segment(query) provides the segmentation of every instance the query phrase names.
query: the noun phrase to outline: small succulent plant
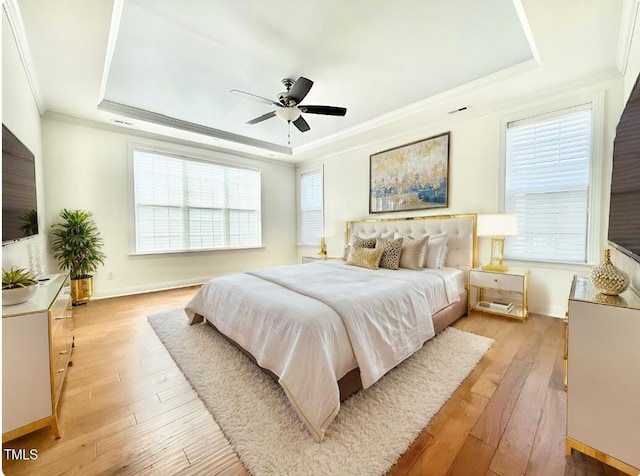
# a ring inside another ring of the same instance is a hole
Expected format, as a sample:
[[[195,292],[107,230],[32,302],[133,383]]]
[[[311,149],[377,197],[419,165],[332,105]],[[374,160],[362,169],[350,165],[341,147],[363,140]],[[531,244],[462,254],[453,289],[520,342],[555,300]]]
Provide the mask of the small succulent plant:
[[[8,271],[2,270],[2,289],[26,288],[26,287],[37,284],[37,281],[29,270],[13,267]]]

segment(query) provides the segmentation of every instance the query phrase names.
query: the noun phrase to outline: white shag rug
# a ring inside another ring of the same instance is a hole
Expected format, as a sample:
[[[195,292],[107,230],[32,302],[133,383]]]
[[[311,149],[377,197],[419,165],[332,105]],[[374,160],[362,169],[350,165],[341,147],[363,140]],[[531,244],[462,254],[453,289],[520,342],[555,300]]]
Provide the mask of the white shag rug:
[[[343,403],[337,417],[328,428],[322,443],[316,443],[293,409],[280,386],[207,324],[189,326],[183,310],[178,309],[152,315],[147,318],[157,334],[224,432],[249,471],[256,475],[378,475],[386,473],[406,450],[480,360],[493,343],[493,339],[450,328],[426,343],[423,348],[371,387],[354,395]]]

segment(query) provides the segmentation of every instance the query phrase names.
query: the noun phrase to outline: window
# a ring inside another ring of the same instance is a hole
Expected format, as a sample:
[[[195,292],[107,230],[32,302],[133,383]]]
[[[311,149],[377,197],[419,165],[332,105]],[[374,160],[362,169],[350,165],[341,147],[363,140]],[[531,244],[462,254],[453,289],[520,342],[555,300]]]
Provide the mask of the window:
[[[506,149],[504,207],[506,213],[512,213],[518,215],[518,235],[505,239],[505,257],[511,259],[583,263],[587,262],[588,256],[591,192],[590,179],[593,175],[592,165],[592,136],[594,117],[593,103],[579,106],[508,123],[506,134]]]
[[[323,231],[323,203],[322,170],[315,170],[310,172],[302,174],[300,180],[300,245],[309,246],[319,246]]]
[[[135,252],[142,253],[252,247],[261,246],[260,171],[144,150],[133,150],[133,171],[135,218]]]

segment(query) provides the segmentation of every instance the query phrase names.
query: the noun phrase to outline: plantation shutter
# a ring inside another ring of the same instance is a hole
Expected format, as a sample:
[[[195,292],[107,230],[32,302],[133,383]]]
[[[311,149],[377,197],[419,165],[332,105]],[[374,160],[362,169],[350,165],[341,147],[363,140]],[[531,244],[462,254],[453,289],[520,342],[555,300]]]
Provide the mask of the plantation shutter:
[[[321,170],[315,170],[301,175],[300,182],[300,244],[307,246],[319,246],[323,231],[323,201],[322,178]]]
[[[518,235],[505,239],[505,258],[514,259],[584,263],[587,259],[587,238],[590,168],[591,158],[592,110],[589,104],[579,107],[508,124],[506,139],[505,213],[515,213],[518,217]]]
[[[154,152],[136,150],[133,154],[133,173],[134,185],[136,252],[160,252],[261,246],[260,187],[260,171],[185,158],[165,155]]]

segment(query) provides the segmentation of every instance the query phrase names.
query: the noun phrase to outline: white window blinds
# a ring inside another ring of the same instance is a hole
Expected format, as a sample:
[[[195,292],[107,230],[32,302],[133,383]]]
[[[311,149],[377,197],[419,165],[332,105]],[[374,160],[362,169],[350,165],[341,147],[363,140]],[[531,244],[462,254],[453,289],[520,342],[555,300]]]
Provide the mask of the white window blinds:
[[[589,106],[571,109],[508,124],[506,139],[505,212],[516,214],[518,218],[518,235],[505,239],[505,258],[515,259],[584,263],[587,259],[587,240],[592,130],[592,110]]]
[[[323,231],[323,201],[322,170],[315,170],[310,172],[302,174],[300,178],[300,244],[306,246],[319,246]]]
[[[142,253],[213,249],[261,246],[260,171],[141,150],[133,150],[133,172],[135,212],[135,251]]]

